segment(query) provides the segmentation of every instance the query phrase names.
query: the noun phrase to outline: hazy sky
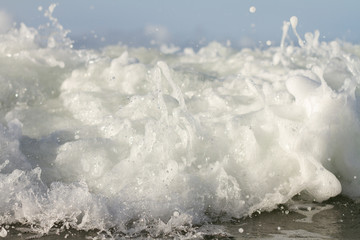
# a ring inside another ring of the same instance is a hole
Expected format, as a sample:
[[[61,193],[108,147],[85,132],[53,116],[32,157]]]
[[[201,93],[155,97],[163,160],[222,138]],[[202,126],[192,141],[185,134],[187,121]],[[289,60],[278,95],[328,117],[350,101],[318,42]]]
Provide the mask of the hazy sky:
[[[14,20],[35,27],[46,21],[43,16],[43,12],[38,11],[38,6],[46,8],[53,2],[58,3],[54,13],[64,27],[71,30],[71,37],[79,42],[100,42],[102,36],[106,43],[115,43],[120,41],[131,44],[140,45],[153,40],[158,42],[173,43],[180,45],[192,45],[202,41],[206,42],[214,40],[222,42],[229,40],[236,46],[256,44],[270,40],[274,43],[280,42],[283,21],[294,15],[298,17],[299,21],[298,31],[301,36],[306,32],[312,32],[316,29],[320,30],[322,39],[331,40],[337,38],[358,43],[360,39],[360,29],[359,25],[360,19],[360,0],[303,0],[299,1],[291,0],[224,0],[220,1],[202,0],[183,0],[179,1],[165,0],[66,0],[62,1],[40,0],[0,0],[0,8],[11,14]],[[257,9],[254,13],[249,12],[252,5]]]

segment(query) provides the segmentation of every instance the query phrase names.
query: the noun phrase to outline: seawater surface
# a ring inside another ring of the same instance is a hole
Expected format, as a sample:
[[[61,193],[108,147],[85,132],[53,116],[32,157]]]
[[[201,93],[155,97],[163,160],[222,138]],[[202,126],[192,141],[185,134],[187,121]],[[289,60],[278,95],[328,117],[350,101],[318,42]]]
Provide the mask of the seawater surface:
[[[360,195],[360,125],[359,120],[360,46],[342,41],[319,42],[319,32],[307,33],[302,37],[296,32],[297,18],[293,17],[284,24],[281,44],[263,49],[236,49],[213,42],[197,51],[164,46],[158,49],[131,47],[122,44],[107,46],[101,49],[74,49],[66,31],[52,15],[54,4],[45,12],[50,24],[35,29],[22,24],[0,34],[0,238],[28,232],[37,236],[58,233],[67,238],[70,228],[93,238],[152,237],[204,238],[209,236],[230,237],[236,233],[243,237],[262,237],[256,229],[252,233],[247,227],[255,221],[275,222],[274,237],[308,236],[316,239],[322,236],[307,230],[301,221],[312,221],[312,216],[347,204],[352,206],[348,214],[358,214],[359,206],[355,203]],[[291,228],[290,233],[276,222],[279,215],[299,225],[300,229]],[[339,202],[320,203],[340,194],[348,199]],[[295,44],[288,40],[291,33],[299,41]],[[244,224],[241,219],[253,215]]]

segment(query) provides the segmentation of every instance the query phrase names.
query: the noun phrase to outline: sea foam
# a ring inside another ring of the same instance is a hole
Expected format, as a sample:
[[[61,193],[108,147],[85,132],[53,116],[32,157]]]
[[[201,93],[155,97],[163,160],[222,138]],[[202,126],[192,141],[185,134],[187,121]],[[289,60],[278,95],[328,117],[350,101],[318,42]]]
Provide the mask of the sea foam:
[[[52,15],[54,8],[53,4],[45,14],[50,21],[49,27],[31,28],[23,24],[0,34],[0,129],[0,224],[20,223],[31,226],[32,231],[42,234],[57,226],[82,230],[96,229],[110,235],[122,234],[136,236],[145,232],[153,236],[185,234],[201,235],[201,229],[193,228],[217,220],[225,221],[250,215],[256,211],[270,211],[297,195],[310,201],[323,201],[341,193],[352,198],[360,197],[360,166],[359,83],[360,79],[359,46],[339,41],[319,42],[319,32],[305,34],[304,41],[296,31],[297,19],[293,16],[289,22],[284,22],[284,33],[280,47],[273,46],[263,49],[233,49],[214,41],[196,52],[188,47],[177,53],[164,53],[156,49],[134,48],[119,44],[96,50],[89,49],[75,50],[67,33]],[[296,45],[286,42],[291,26],[298,40]],[[6,235],[2,227],[1,234]]]

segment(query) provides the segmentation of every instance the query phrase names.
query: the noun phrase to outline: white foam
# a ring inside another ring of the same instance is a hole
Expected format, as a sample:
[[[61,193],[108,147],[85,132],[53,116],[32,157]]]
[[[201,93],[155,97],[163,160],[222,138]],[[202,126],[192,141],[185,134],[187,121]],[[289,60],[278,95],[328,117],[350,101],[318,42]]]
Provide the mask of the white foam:
[[[37,232],[46,234],[55,223],[83,230],[98,229],[110,234],[109,230],[134,236],[145,230],[153,236],[176,236],[182,232],[195,230],[192,226],[220,218],[226,220],[276,208],[278,204],[285,203],[298,193],[320,202],[341,193],[355,198],[360,197],[359,180],[360,166],[358,162],[360,132],[358,102],[359,67],[358,46],[340,42],[318,43],[319,33],[308,34],[298,47],[286,43],[290,23],[296,38],[301,39],[296,31],[297,19],[293,18],[284,24],[284,33],[280,47],[273,46],[263,50],[249,49],[235,50],[214,42],[196,52],[192,49],[168,51],[114,45],[98,50],[76,50],[71,47],[71,40],[66,38],[67,33],[52,15],[53,4],[46,12],[56,36],[42,35],[41,29],[30,28],[23,24],[1,35],[0,80],[0,123],[0,191],[7,194],[0,195],[0,224],[24,223],[32,224]]]

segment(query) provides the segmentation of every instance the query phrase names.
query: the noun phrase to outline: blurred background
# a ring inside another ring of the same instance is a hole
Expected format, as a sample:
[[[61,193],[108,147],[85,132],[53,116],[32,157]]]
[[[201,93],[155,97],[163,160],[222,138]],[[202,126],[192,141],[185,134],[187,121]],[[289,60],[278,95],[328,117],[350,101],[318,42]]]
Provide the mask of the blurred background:
[[[198,48],[212,41],[217,41],[237,48],[246,47],[262,47],[268,45],[279,45],[281,38],[283,21],[288,20],[292,16],[297,16],[299,20],[298,31],[302,37],[304,33],[320,30],[321,40],[326,41],[339,39],[358,44],[360,40],[360,1],[356,0],[273,0],[225,0],[221,1],[203,0],[184,0],[178,1],[166,0],[98,0],[55,1],[49,0],[0,0],[0,27],[4,25],[1,21],[23,22],[28,26],[36,27],[49,21],[44,16],[44,10],[48,8],[51,3],[58,3],[53,14],[65,28],[71,30],[70,36],[75,42],[75,47],[79,48],[90,47],[99,47],[120,42],[132,46],[155,46],[163,44],[171,44],[182,47],[187,46]]]

